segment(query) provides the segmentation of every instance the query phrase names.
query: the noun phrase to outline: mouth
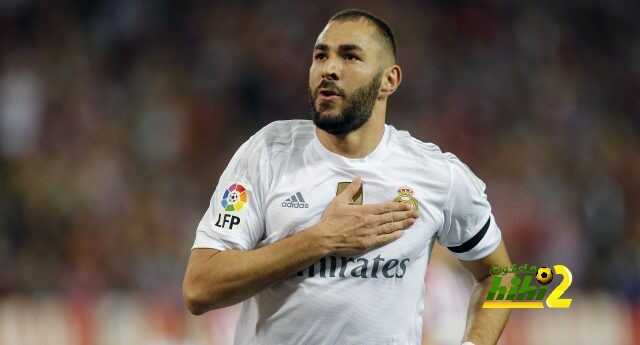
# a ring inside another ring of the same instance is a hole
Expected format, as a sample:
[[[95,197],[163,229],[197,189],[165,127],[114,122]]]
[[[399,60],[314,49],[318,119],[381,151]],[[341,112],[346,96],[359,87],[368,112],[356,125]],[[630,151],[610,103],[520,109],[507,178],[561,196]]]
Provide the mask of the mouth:
[[[318,98],[322,100],[335,100],[341,97],[342,97],[337,91],[329,89],[321,89],[318,93]]]

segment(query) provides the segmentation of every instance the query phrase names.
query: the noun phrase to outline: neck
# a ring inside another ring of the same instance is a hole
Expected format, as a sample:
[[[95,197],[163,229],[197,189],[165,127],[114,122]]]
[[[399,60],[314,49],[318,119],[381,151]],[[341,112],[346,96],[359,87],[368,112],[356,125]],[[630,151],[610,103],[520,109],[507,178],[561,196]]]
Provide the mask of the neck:
[[[385,117],[384,108],[378,109],[374,106],[371,117],[365,124],[356,130],[349,133],[343,136],[337,136],[329,133],[316,127],[316,133],[319,140],[327,150],[348,158],[362,158],[373,152],[382,139],[384,133]]]

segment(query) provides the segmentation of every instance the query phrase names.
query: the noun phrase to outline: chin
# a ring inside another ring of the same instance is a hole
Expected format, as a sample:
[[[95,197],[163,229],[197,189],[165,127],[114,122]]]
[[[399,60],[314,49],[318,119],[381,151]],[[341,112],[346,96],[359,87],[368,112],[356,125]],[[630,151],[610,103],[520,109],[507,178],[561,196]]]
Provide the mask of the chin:
[[[330,110],[319,112],[320,116],[326,118],[333,118],[341,116],[341,114],[339,111],[332,109]]]
[[[340,116],[341,112],[340,108],[334,105],[323,105],[321,102],[316,108],[316,109],[318,113],[321,117],[335,117]]]

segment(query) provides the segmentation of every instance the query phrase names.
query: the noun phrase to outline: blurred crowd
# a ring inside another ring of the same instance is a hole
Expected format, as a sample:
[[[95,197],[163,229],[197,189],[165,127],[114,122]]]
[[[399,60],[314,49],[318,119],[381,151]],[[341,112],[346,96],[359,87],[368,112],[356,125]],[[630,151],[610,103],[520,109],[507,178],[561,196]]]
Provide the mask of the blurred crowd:
[[[460,157],[486,182],[488,195],[514,262],[544,265],[563,263],[573,270],[574,288],[612,293],[624,301],[640,302],[640,101],[640,27],[636,19],[640,3],[631,1],[432,1],[217,2],[203,1],[62,0],[54,1],[0,0],[0,263],[0,296],[54,292],[79,296],[118,291],[177,297],[197,223],[205,210],[219,176],[237,147],[258,129],[276,119],[309,118],[307,75],[315,39],[329,17],[342,8],[364,8],[388,21],[395,32],[405,80],[390,101],[387,122]]]

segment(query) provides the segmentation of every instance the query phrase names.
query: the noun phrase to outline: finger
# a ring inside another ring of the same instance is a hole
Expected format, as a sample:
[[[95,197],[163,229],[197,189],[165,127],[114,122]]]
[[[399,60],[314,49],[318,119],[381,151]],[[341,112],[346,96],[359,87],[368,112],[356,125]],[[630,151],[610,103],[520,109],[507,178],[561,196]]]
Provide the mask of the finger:
[[[407,211],[400,211],[390,212],[378,215],[371,216],[373,221],[372,220],[372,225],[376,226],[388,223],[401,221],[410,218],[418,218],[418,213],[414,210],[409,210]]]
[[[403,236],[404,232],[405,231],[397,231],[392,233],[379,235],[380,236],[376,236],[374,248],[383,246],[396,240]]]
[[[375,215],[382,214],[390,212],[399,211],[406,211],[412,209],[410,205],[405,203],[397,202],[388,202],[386,203],[371,204],[363,205],[362,207],[366,213],[375,214]]]
[[[377,227],[377,234],[387,234],[399,231],[400,230],[404,230],[408,228],[415,223],[415,218],[408,218],[403,220],[394,222],[386,223],[381,225]]]
[[[361,187],[362,182],[361,177],[358,176],[354,177],[351,183],[336,197],[343,201],[351,202],[353,198]]]

